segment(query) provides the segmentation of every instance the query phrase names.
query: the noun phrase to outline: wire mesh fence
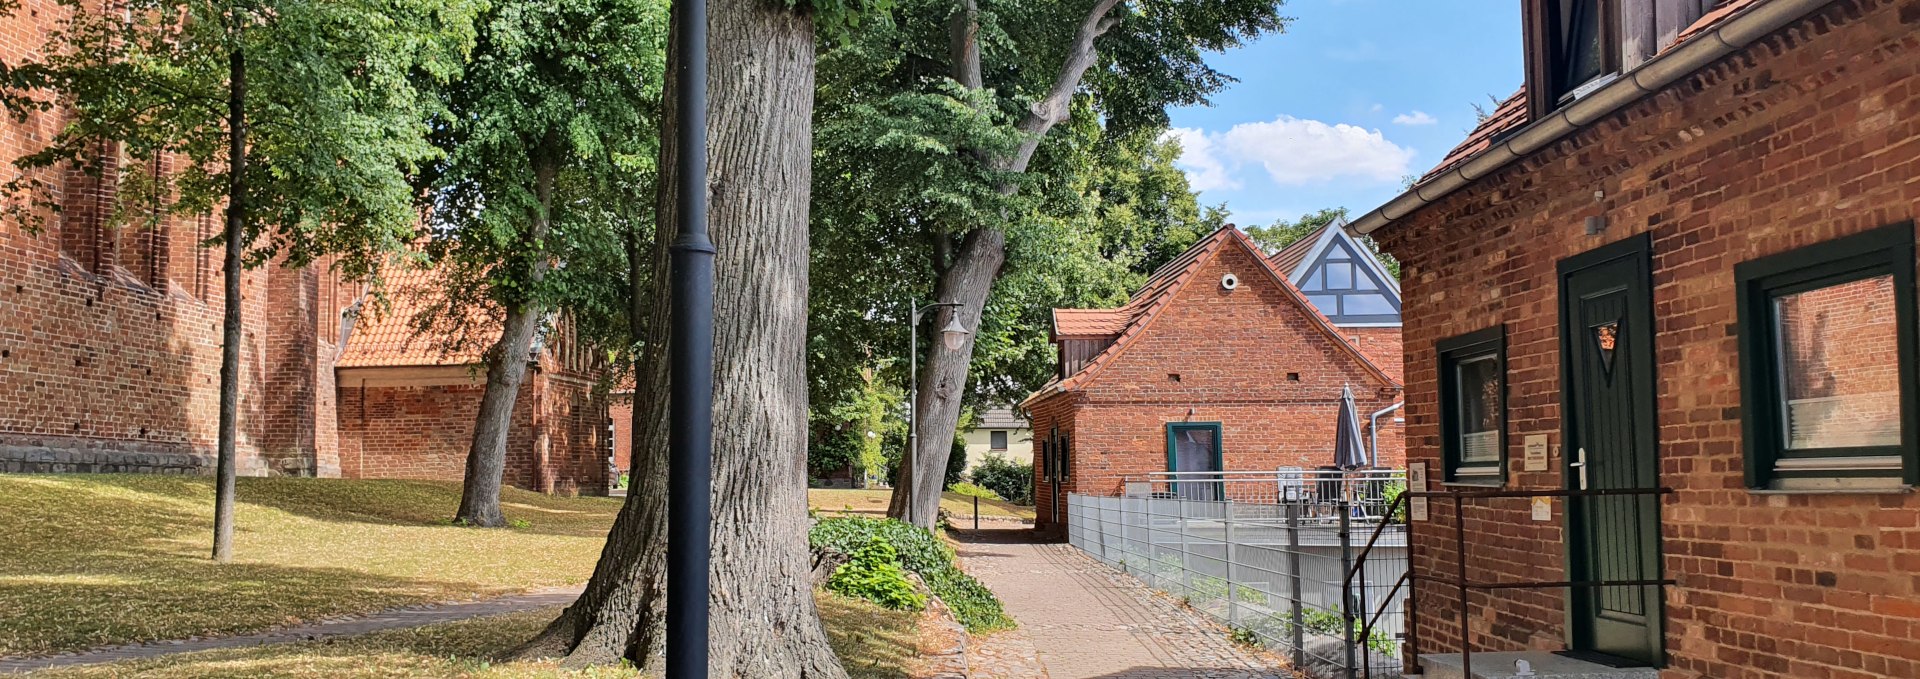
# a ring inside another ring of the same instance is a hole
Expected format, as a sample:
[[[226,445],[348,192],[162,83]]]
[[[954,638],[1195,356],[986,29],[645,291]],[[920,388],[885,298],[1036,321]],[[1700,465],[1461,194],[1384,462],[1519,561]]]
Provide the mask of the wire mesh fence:
[[[1124,497],[1071,494],[1066,507],[1070,544],[1162,591],[1183,598],[1189,605],[1228,626],[1238,636],[1289,656],[1311,676],[1330,678],[1399,677],[1406,588],[1395,588],[1408,567],[1404,517],[1385,515],[1405,481],[1400,472],[1384,470],[1351,473],[1285,470],[1277,474],[1213,473],[1200,477],[1171,473],[1126,480]]]

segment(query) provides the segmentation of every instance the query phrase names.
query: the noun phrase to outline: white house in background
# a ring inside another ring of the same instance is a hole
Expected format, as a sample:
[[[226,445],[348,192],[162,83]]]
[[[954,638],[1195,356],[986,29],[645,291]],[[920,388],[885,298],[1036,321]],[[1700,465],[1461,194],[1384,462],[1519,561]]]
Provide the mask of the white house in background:
[[[1028,422],[1006,407],[998,407],[986,411],[980,416],[974,428],[966,433],[966,468],[968,472],[990,453],[1024,464],[1031,464],[1033,460],[1033,440]]]

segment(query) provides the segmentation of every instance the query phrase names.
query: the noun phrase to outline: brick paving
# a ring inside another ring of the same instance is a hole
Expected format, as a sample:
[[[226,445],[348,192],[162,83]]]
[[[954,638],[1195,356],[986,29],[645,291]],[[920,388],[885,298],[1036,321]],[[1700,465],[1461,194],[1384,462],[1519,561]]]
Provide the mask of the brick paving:
[[[975,535],[956,534],[964,567],[995,592],[1021,627],[1016,632],[986,638],[979,653],[993,657],[969,662],[977,677],[1049,677],[1053,679],[1290,679],[1295,676],[1281,660],[1236,646],[1229,640],[1226,630],[1176,601],[1096,561],[1069,545],[1033,542],[1030,531],[984,531]]]
[[[581,587],[573,586],[539,589],[519,594],[468,602],[421,605],[392,609],[371,614],[241,636],[153,642],[105,648],[49,657],[0,659],[0,675],[74,666],[152,658],[173,654],[294,642],[333,637],[357,635],[386,630],[416,627],[569,604],[578,597]]]

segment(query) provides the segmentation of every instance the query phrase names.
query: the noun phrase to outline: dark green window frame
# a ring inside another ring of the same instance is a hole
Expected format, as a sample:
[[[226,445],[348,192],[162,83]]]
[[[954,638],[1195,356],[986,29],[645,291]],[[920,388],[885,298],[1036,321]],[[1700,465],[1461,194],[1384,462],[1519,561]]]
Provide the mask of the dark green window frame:
[[[1920,408],[1915,407],[1920,388],[1917,384],[1915,290],[1915,223],[1907,221],[1738,264],[1734,269],[1737,284],[1745,482],[1754,490],[1811,489],[1872,489],[1875,481],[1920,486]],[[1784,390],[1778,356],[1779,345],[1773,301],[1780,296],[1889,275],[1893,278],[1901,433],[1899,445],[1790,450],[1785,440]],[[1898,457],[1901,469],[1778,469],[1781,460],[1793,459]]]
[[[1507,366],[1504,326],[1496,326],[1439,341],[1435,344],[1439,367],[1439,396],[1442,454],[1445,483],[1499,486],[1505,482],[1508,457]],[[1498,419],[1496,440],[1497,460],[1489,462],[1463,463],[1461,400],[1456,369],[1460,364],[1485,358],[1493,359],[1499,384],[1495,406]]]
[[[1213,467],[1225,471],[1224,457],[1223,424],[1217,421],[1212,422],[1168,422],[1164,429],[1166,467],[1168,472],[1177,472],[1175,451],[1176,437],[1180,431],[1195,430],[1207,430],[1213,433],[1214,446],[1213,455]],[[1224,485],[1218,482],[1212,482],[1216,489],[1216,498],[1224,499]],[[1169,480],[1167,491],[1177,493],[1179,485],[1178,480]]]

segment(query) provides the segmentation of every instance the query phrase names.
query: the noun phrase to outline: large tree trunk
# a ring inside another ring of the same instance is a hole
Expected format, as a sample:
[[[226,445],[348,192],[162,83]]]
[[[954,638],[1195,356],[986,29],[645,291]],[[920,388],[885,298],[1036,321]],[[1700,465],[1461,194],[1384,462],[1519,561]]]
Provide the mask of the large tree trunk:
[[[709,140],[712,204],[709,220],[715,247],[713,450],[711,613],[711,676],[781,679],[846,676],[829,647],[812,598],[806,540],[805,482],[806,406],[805,352],[814,46],[810,19],[763,0],[712,0],[710,9]],[[667,385],[666,347],[657,339],[667,337],[665,246],[673,240],[679,210],[670,172],[663,187],[648,339],[637,385],[633,488],[584,594],[520,655],[565,655],[568,665],[601,664],[628,657],[645,671],[658,671],[663,623]],[[674,120],[663,126],[661,169],[673,168],[678,154]],[[669,64],[668,98],[674,94],[678,61]]]
[[[223,281],[224,297],[223,336],[219,409],[218,418],[213,559],[221,564],[231,561],[234,526],[237,420],[240,390],[240,360],[243,338],[241,280],[245,247],[247,130],[244,109],[247,91],[244,53],[236,46],[230,53],[229,111],[229,155],[228,202],[224,235]]]
[[[959,417],[976,334],[970,334],[959,349],[948,350],[942,342],[933,341],[920,388],[915,421],[917,445],[901,463],[887,515],[930,529],[937,519],[938,506]],[[1095,41],[1118,21],[1107,16],[1120,0],[1099,0],[1082,19],[1070,49],[1046,97],[1033,103],[1016,126],[1023,136],[1020,145],[1005,154],[987,158],[989,164],[1006,172],[1025,172],[1045,135],[1070,115],[1069,103],[1086,72],[1096,61]],[[945,309],[934,318],[935,327],[943,327],[952,314],[958,313],[963,325],[977,333],[984,305],[1005,260],[1004,224],[981,224],[967,232],[958,255],[940,274],[935,301],[961,303]],[[949,22],[949,54],[952,79],[966,88],[984,88],[980,52],[977,0],[960,0]],[[1009,196],[1018,190],[1013,184],[1002,184],[998,190]],[[945,244],[944,236],[936,236],[936,243]]]
[[[501,336],[486,353],[487,379],[476,419],[464,474],[462,499],[454,521],[459,524],[482,527],[500,527],[506,524],[499,504],[513,411],[530,362],[536,359],[530,354],[546,310],[535,302],[522,302],[506,306]],[[538,288],[551,264],[538,246],[550,230],[553,186],[560,166],[553,151],[557,142],[549,140],[534,152],[534,178],[538,212],[530,216],[531,223],[526,239],[531,253],[524,279],[528,288]]]

